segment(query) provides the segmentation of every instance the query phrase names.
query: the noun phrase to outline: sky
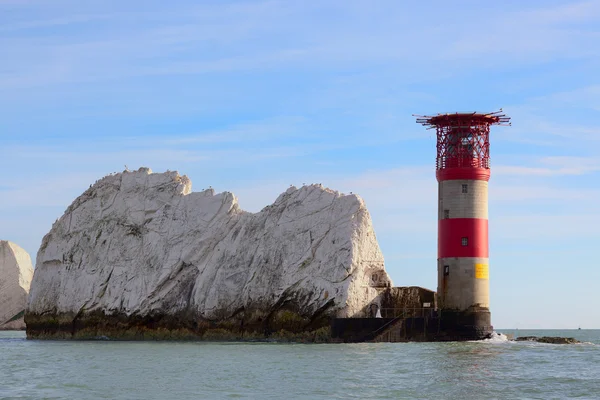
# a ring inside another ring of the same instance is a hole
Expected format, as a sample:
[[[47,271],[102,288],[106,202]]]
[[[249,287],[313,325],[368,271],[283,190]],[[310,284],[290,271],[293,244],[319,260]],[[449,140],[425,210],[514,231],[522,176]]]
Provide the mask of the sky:
[[[16,242],[34,257],[43,237],[72,201],[102,175],[147,166],[158,172],[174,169],[190,177],[196,190],[211,187],[235,193],[243,210],[260,211],[291,185],[318,183],[345,193],[357,193],[366,201],[390,276],[397,286],[418,285],[436,290],[437,214],[437,183],[435,177],[435,133],[415,123],[414,114],[502,110],[512,118],[512,127],[494,127],[491,134],[490,227],[490,295],[493,325],[500,328],[600,328],[600,267],[597,256],[600,231],[600,1],[439,1],[415,2],[392,0],[249,1],[133,0],[0,0],[0,239]]]

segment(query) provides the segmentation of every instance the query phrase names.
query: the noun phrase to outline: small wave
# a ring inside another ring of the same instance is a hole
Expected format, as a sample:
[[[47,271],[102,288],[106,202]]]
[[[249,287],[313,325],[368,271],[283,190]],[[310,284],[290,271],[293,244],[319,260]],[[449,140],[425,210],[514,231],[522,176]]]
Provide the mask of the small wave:
[[[576,343],[579,345],[587,345],[596,346],[600,346],[600,344],[597,344],[592,342],[584,341],[585,342]]]
[[[500,333],[493,331],[490,338],[480,340],[476,341],[472,341],[472,342],[477,343],[491,343],[496,344],[509,343],[513,341],[506,335],[502,333]]]
[[[484,342],[499,343],[506,343],[511,341],[508,336],[502,333],[499,333],[494,331],[491,337],[483,340]]]

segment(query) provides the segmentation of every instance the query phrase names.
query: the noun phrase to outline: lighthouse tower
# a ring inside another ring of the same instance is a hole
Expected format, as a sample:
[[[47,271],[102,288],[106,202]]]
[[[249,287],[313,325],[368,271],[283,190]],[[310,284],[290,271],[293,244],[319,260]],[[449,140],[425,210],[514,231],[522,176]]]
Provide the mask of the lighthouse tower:
[[[440,333],[450,340],[465,340],[485,338],[492,333],[491,316],[489,309],[489,257],[488,234],[488,182],[490,177],[489,142],[490,125],[509,125],[510,118],[499,112],[490,113],[467,113],[441,114],[433,116],[417,116],[417,122],[437,132],[436,176],[438,181],[438,307],[440,311]]]

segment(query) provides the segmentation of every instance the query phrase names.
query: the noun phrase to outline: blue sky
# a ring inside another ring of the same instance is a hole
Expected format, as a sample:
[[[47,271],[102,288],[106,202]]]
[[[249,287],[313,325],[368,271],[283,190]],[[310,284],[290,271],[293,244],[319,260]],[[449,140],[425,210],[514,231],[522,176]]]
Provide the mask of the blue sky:
[[[154,171],[177,170],[191,178],[197,191],[209,186],[236,194],[243,209],[257,212],[291,184],[320,183],[340,191],[359,193],[366,201],[394,284],[436,287],[436,195],[434,134],[415,123],[412,114],[460,111],[493,111],[502,107],[512,119],[513,127],[494,127],[491,140],[492,176],[490,183],[490,247],[491,303],[494,326],[526,328],[600,328],[600,269],[597,256],[600,215],[600,1],[413,2],[397,1],[220,1],[0,0],[0,238],[18,243],[34,256],[45,233],[75,197],[98,178],[112,172],[149,165]]]

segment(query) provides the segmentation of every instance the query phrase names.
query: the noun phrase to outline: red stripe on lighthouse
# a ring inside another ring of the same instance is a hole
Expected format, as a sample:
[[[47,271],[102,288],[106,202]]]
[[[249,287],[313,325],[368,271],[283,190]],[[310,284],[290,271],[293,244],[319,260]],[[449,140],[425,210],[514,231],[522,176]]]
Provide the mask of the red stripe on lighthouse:
[[[476,257],[489,258],[488,233],[488,219],[459,218],[451,218],[449,219],[443,219],[438,221],[438,258],[455,257]],[[463,246],[463,238],[467,238],[467,244]]]
[[[448,168],[440,169],[436,171],[436,177],[438,181],[457,180],[478,180],[489,181],[490,177],[490,169],[483,168],[464,167],[460,168]]]

